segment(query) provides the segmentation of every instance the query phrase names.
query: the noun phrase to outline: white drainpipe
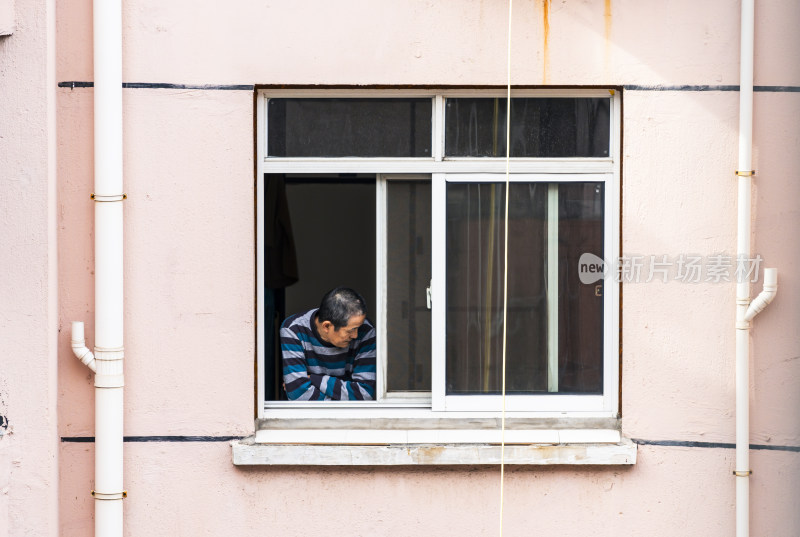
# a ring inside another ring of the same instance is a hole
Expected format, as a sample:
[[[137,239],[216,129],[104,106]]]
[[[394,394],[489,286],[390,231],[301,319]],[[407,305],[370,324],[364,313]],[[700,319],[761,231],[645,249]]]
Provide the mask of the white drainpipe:
[[[73,323],[73,350],[80,359],[95,371],[95,487],[92,493],[95,499],[95,537],[122,537],[122,499],[127,495],[123,488],[123,211],[122,136],[122,27],[121,0],[93,0],[94,63],[94,160],[95,258],[95,339],[94,360],[83,342],[83,323]]]
[[[751,305],[749,277],[740,275],[736,287],[736,460],[734,475],[736,480],[736,537],[747,537],[749,533],[749,478],[751,474],[749,460],[749,348],[750,322],[774,297],[777,291],[777,269],[769,268],[764,271],[763,290]],[[740,97],[739,154],[738,171],[738,206],[737,257],[740,263],[745,262],[751,258],[751,188],[752,174],[753,73],[754,29],[754,0],[742,0],[741,9]]]

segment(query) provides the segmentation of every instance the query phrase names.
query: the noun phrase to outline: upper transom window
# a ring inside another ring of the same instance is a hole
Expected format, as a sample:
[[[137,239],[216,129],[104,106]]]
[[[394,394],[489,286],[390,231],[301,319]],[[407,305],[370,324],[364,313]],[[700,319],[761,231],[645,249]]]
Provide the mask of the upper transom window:
[[[268,157],[430,157],[432,144],[431,132],[432,116],[432,102],[430,98],[365,99],[361,98],[273,98],[268,100]]]

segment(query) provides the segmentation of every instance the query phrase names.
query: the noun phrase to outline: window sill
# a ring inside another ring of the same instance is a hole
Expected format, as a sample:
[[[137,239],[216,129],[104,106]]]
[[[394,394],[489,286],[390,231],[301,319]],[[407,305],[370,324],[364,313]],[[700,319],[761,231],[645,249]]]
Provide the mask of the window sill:
[[[460,465],[492,465],[501,463],[500,431],[474,430],[296,430],[261,430],[254,436],[232,443],[233,463],[238,466],[269,465],[335,466]],[[570,430],[506,430],[504,462],[511,465],[632,465],[636,463],[637,446],[615,430],[591,430],[574,429]]]

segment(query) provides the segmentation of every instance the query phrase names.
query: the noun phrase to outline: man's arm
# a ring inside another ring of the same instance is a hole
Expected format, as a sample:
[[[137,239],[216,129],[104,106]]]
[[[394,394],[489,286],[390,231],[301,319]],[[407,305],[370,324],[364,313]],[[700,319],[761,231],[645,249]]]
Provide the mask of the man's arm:
[[[336,400],[373,400],[375,396],[376,372],[376,334],[373,326],[364,326],[364,332],[357,341],[356,352],[353,365],[354,367],[351,380],[343,379],[327,375],[310,375],[311,383],[317,388],[329,399]]]
[[[280,334],[284,382],[284,387],[289,400],[322,400],[329,399],[314,386],[308,372],[304,347],[297,334],[288,327],[281,327]]]

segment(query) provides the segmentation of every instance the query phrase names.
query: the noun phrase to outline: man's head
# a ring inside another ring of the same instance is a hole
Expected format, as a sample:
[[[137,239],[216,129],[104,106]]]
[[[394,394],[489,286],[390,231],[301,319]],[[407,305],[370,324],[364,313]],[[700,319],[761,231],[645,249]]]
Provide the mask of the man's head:
[[[344,287],[338,287],[328,292],[322,299],[316,318],[316,327],[322,339],[337,347],[346,348],[352,340],[357,338],[359,327],[363,324],[366,317],[366,304],[362,296],[352,289]]]

